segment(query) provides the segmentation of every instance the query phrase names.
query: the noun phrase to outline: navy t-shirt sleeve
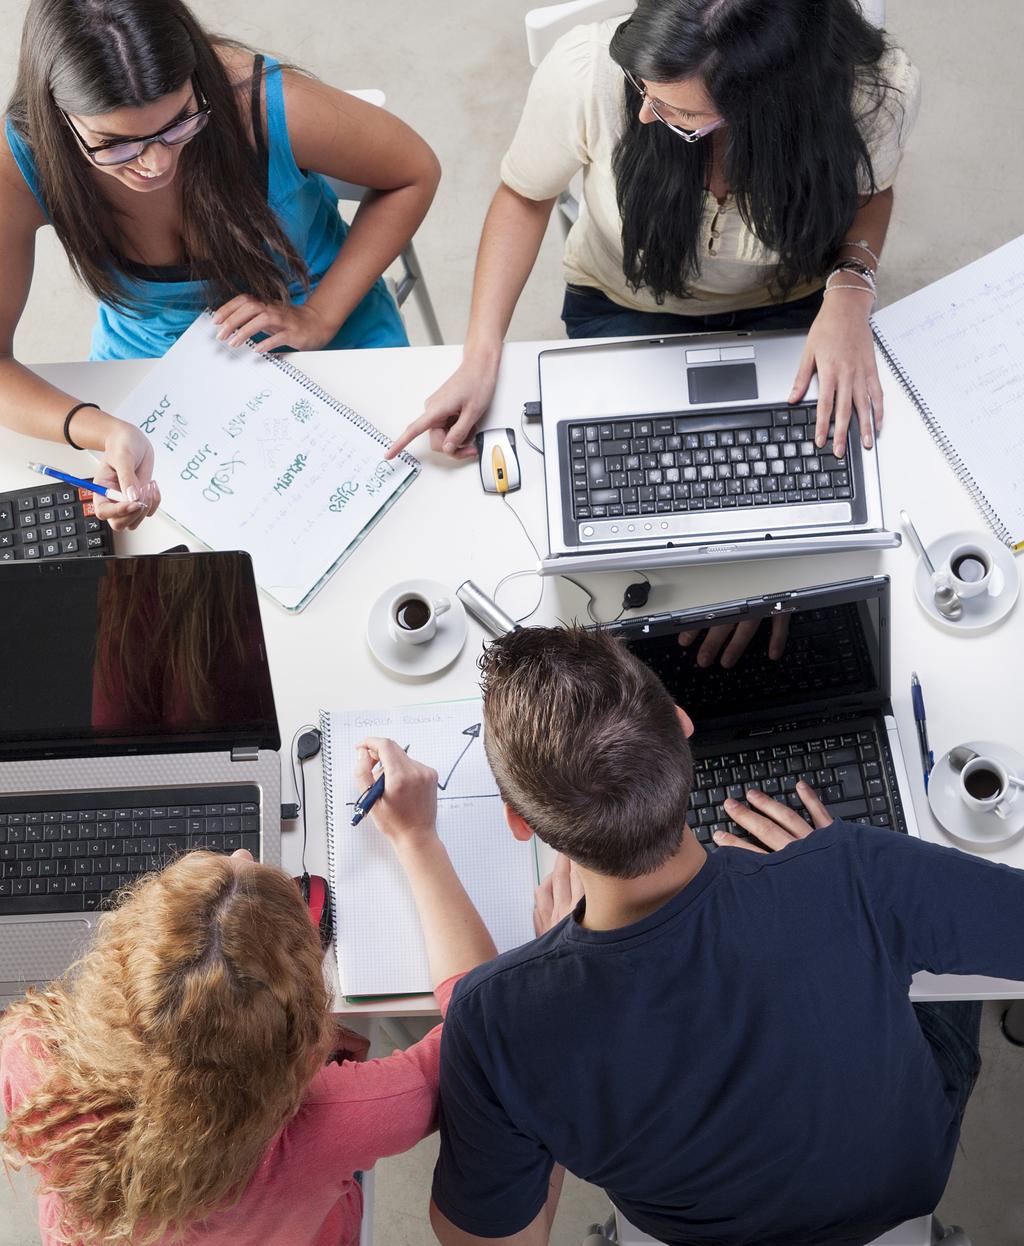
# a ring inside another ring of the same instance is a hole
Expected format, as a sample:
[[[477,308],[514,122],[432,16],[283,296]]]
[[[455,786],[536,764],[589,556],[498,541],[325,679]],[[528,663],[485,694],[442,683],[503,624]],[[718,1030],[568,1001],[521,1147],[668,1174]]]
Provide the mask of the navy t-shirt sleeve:
[[[461,1230],[484,1238],[512,1236],[532,1223],[546,1202],[553,1159],[540,1142],[519,1129],[495,1093],[479,1053],[486,1051],[484,1031],[471,1037],[461,1023],[458,1009],[453,1008],[448,1014],[442,1035],[439,1108],[440,1150],[433,1180],[432,1197],[439,1210]]]
[[[937,973],[980,974],[1017,980],[1024,979],[1024,872],[953,848],[925,843],[888,831],[857,827],[854,842],[863,869],[866,891],[879,932],[893,960],[909,976],[921,969]]]

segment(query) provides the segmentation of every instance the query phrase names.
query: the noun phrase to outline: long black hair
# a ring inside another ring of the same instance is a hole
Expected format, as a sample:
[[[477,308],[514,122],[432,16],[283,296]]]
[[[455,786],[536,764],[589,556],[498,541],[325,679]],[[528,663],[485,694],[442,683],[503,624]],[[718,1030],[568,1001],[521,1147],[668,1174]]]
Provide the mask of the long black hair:
[[[118,275],[130,267],[118,242],[117,219],[60,112],[96,115],[152,103],[192,82],[198,85],[212,109],[207,127],[182,149],[179,164],[185,257],[191,278],[204,281],[211,302],[248,292],[263,300],[287,299],[289,278],[306,281],[306,268],[265,199],[262,173],[243,122],[239,86],[230,81],[214,44],[181,0],[32,0],[25,20],[16,85],[7,110],[12,123],[30,146],[47,212],[78,276],[102,302],[127,309],[131,304]]]
[[[865,136],[889,89],[878,64],[887,47],[883,34],[864,19],[855,0],[640,0],[635,11],[614,33],[610,56],[639,80],[667,84],[698,76],[719,113],[727,120],[724,174],[745,224],[763,245],[780,256],[775,282],[781,295],[802,282],[823,276],[858,208],[862,187],[876,188]],[[686,298],[701,266],[701,225],[713,147],[711,137],[689,144],[660,123],[641,123],[637,90],[624,81],[625,127],[612,159],[622,220],[623,272],[633,290],[647,286],[660,304],[667,295]],[[869,105],[855,116],[855,91],[859,88]]]

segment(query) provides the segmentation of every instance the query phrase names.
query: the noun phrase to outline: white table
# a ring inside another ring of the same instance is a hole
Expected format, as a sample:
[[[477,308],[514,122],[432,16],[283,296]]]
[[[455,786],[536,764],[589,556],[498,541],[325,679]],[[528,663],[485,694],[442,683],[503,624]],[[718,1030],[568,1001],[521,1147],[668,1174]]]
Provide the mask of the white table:
[[[476,661],[485,633],[470,619],[469,641],[458,660],[441,676],[425,682],[400,681],[379,669],[366,648],[364,626],[367,608],[388,585],[413,575],[433,578],[454,588],[469,577],[490,593],[507,571],[531,568],[536,561],[521,531],[498,497],[483,494],[475,464],[453,464],[426,451],[425,439],[415,447],[425,462],[421,477],[301,615],[291,616],[263,596],[262,609],[285,757],[295,728],[314,719],[318,710],[398,705],[476,695]],[[925,838],[948,842],[931,815],[919,776],[917,743],[908,686],[912,668],[921,676],[927,703],[930,736],[936,754],[969,738],[997,738],[1024,748],[1022,636],[1024,605],[996,631],[974,640],[943,632],[919,610],[910,584],[915,557],[907,545],[897,550],[763,561],[654,573],[650,610],[668,609],[876,574],[891,576],[893,699],[910,771],[917,818]],[[375,351],[326,352],[295,356],[295,364],[383,430],[395,434],[422,410],[422,402],[460,362],[460,347],[449,346]],[[954,528],[983,529],[983,523],[898,386],[881,363],[887,413],[881,444],[883,487],[890,528],[901,505],[909,510],[926,540]],[[73,395],[114,408],[152,364],[141,362],[40,365],[35,371]],[[522,401],[537,398],[537,351],[559,342],[509,344],[488,423],[518,427]],[[88,460],[67,448],[32,443],[0,428],[0,488],[39,483],[20,463],[36,456],[73,471],[88,472]],[[981,978],[919,975],[914,983],[914,998],[1024,998],[1024,983]],[[511,499],[539,546],[544,534],[542,464],[519,436],[524,486]],[[119,552],[153,552],[181,542],[184,534],[159,515],[117,541]],[[308,763],[309,870],[326,874],[326,853],[318,768]],[[537,624],[585,615],[585,601],[578,589],[560,580],[548,580]],[[598,618],[617,615],[628,574],[583,576],[595,596]],[[432,996],[350,1007],[339,1000],[339,1010],[400,1016],[426,1015],[436,1010]],[[510,583],[500,599],[508,610],[523,613],[535,602],[540,582],[532,577]],[[295,824],[283,834],[283,861],[288,872],[299,873],[301,832]],[[1023,838],[991,857],[1024,868]]]

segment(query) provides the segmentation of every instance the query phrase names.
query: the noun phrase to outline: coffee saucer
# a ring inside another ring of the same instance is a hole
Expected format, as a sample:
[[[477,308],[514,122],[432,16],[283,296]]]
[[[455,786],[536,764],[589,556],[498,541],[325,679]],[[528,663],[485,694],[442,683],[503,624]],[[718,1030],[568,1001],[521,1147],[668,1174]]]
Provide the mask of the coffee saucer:
[[[962,599],[963,612],[957,620],[948,619],[939,612],[935,604],[932,579],[922,559],[918,559],[914,575],[914,588],[919,603],[926,614],[942,627],[950,631],[968,635],[981,633],[993,628],[1007,616],[1016,602],[1020,588],[1020,576],[1014,556],[1008,548],[989,534],[966,531],[958,531],[941,536],[928,546],[929,556],[936,567],[941,569],[957,545],[976,542],[992,559],[992,572],[987,590],[975,597]]]
[[[465,608],[451,589],[441,583],[424,579],[413,579],[390,586],[373,604],[368,614],[366,636],[369,649],[380,665],[393,674],[414,678],[434,675],[448,666],[457,658],[465,643],[468,629]],[[438,616],[436,634],[431,640],[417,645],[396,642],[389,629],[389,605],[398,595],[404,593],[416,593],[433,600],[446,597],[451,603],[449,610]]]
[[[961,798],[959,774],[952,769],[948,752],[937,760],[929,778],[928,799],[933,814],[948,836],[959,845],[977,851],[1004,846],[1024,832],[1024,790],[1017,789],[1010,815],[1004,819],[994,814],[969,810]],[[966,742],[966,746],[980,755],[989,756],[1000,762],[1011,776],[1024,777],[1024,754],[1004,743],[981,740]]]

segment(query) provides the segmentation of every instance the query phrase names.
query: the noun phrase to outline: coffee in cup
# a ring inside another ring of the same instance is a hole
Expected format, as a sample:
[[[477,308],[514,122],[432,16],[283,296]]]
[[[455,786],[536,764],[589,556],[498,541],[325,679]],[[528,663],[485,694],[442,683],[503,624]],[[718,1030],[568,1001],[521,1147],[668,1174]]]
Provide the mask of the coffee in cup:
[[[421,593],[413,591],[406,591],[395,595],[389,607],[389,629],[394,640],[400,643],[419,644],[432,640],[436,633],[438,617],[450,609],[450,602],[446,597],[433,601]]]
[[[1015,803],[1016,790],[1011,786],[1006,769],[994,758],[978,756],[967,763],[960,774],[960,795],[968,808],[981,813],[993,812],[1001,818],[1008,818]]]
[[[945,568],[951,579],[953,588],[962,599],[979,595],[987,590],[992,571],[992,559],[988,552],[976,543],[961,543],[951,550],[946,562]]]

